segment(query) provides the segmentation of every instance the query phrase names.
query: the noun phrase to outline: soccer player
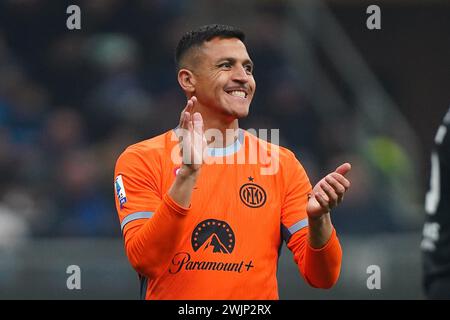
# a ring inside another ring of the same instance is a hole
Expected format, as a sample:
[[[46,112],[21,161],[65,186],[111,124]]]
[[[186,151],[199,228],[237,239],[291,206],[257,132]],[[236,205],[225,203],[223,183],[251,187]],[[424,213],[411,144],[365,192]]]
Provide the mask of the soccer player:
[[[141,297],[147,299],[278,299],[276,272],[280,246],[284,240],[291,251],[302,276],[312,287],[331,288],[336,282],[340,272],[342,253],[339,241],[330,219],[330,210],[341,202],[350,183],[344,176],[352,167],[347,163],[341,165],[312,188],[305,171],[292,152],[285,148],[266,142],[239,128],[238,119],[247,116],[256,87],[251,60],[244,44],[244,34],[233,26],[207,25],[184,35],[177,46],[176,57],[179,84],[187,97],[187,104],[181,114],[178,128],[128,147],[117,160],[115,174],[116,204],[124,239],[126,253],[131,264],[141,278]]]
[[[424,267],[423,280],[426,297],[430,299],[450,299],[450,189],[450,140],[448,131],[450,130],[450,107],[444,118],[443,122],[440,126],[435,137],[433,150],[431,156],[431,164],[430,189],[427,193],[425,207],[427,215],[423,230],[423,239],[421,244],[421,248],[423,252],[423,265]]]

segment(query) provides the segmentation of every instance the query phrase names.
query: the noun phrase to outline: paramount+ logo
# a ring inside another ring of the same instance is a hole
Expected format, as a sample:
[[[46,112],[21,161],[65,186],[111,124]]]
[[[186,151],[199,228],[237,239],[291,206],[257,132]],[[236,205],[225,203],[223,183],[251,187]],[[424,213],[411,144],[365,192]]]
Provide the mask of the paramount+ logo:
[[[201,260],[202,259],[194,260],[189,252],[179,252],[175,254],[171,262],[169,269],[169,274],[176,274],[182,271],[191,271],[198,270],[203,271],[232,272],[241,273],[245,271],[250,271],[254,266],[251,259],[247,264],[244,260],[237,262],[223,261],[220,258],[231,254],[235,247],[236,238],[232,227],[225,221],[213,219],[208,219],[199,223],[192,232],[191,239],[191,245],[194,252],[199,257],[204,256],[211,257],[211,255],[219,257],[215,261]]]
[[[192,234],[191,239],[192,247],[194,251],[210,251],[214,253],[223,253],[228,254],[232,252],[234,248],[235,242],[235,236],[233,231],[231,227],[224,221],[212,219],[207,220],[203,221],[197,225]]]

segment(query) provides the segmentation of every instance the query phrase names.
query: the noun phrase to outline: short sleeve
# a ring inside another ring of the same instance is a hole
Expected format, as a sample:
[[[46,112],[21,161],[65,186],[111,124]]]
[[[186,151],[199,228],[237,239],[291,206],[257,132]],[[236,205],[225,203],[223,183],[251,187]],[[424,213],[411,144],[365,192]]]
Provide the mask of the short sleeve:
[[[284,172],[286,184],[285,183],[284,199],[281,211],[281,227],[283,238],[287,243],[292,235],[297,232],[308,226],[308,220],[306,210],[308,200],[308,196],[311,192],[312,188],[308,177],[303,167],[292,152],[289,152],[290,157],[287,160],[285,172]]]
[[[125,225],[132,221],[151,218],[154,213],[162,201],[161,186],[161,166],[157,154],[140,154],[138,151],[127,149],[119,158],[116,163],[114,182],[116,207],[121,225],[121,229],[124,230]]]

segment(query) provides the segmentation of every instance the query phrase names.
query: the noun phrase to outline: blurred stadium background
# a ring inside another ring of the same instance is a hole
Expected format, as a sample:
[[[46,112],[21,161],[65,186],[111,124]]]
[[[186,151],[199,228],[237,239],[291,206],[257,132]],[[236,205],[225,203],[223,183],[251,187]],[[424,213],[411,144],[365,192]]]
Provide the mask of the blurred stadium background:
[[[280,298],[288,299],[422,299],[420,245],[423,216],[423,201],[427,186],[428,158],[435,131],[450,101],[450,1],[272,0],[223,1],[142,0],[138,1],[112,0],[61,1],[31,0],[1,0],[0,10],[0,299],[138,299],[138,279],[125,258],[113,196],[113,170],[116,158],[127,145],[158,134],[176,125],[184,99],[176,81],[173,54],[177,41],[185,31],[207,23],[235,24],[246,32],[249,52],[256,65],[255,73],[258,89],[248,119],[240,123],[243,128],[280,128],[281,144],[294,150],[306,168],[313,182],[344,160],[353,163],[351,175],[353,186],[342,206],[332,214],[343,243],[344,257],[341,279],[335,288],[325,291],[308,288],[298,274],[289,251],[284,247],[279,266]],[[366,7],[374,3],[381,7],[382,29],[371,31],[366,28]],[[66,267],[75,264],[82,270],[81,290],[66,289]],[[81,30],[69,31],[66,26],[68,4],[78,4],[81,9]],[[367,290],[368,265],[378,265],[381,269],[381,290]]]

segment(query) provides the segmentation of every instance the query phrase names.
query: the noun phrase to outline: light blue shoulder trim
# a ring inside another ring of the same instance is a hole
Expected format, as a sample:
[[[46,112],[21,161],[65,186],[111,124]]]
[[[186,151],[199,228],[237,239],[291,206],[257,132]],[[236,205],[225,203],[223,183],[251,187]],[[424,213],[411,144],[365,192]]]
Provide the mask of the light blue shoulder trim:
[[[124,226],[128,223],[135,220],[140,219],[145,219],[150,218],[153,216],[154,212],[135,212],[125,217],[121,224],[121,230],[123,231]]]
[[[288,243],[289,240],[292,235],[305,227],[309,226],[308,225],[308,218],[306,218],[299,221],[290,227],[288,228],[283,225],[281,225],[282,235],[286,243]]]

